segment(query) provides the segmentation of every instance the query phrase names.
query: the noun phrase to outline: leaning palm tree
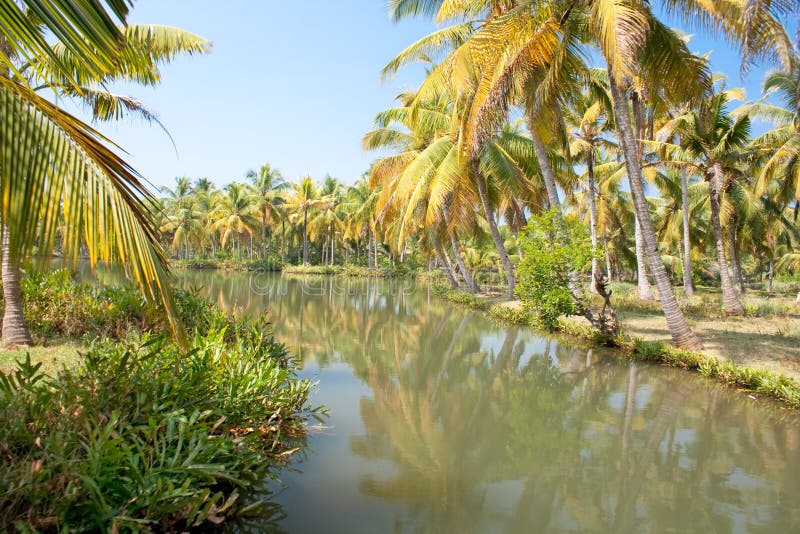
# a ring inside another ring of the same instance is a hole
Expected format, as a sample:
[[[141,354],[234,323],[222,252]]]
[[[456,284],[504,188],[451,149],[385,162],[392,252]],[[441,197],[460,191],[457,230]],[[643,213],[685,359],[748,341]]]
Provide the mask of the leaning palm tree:
[[[171,59],[181,48],[157,47],[144,50],[129,45],[134,40],[123,25],[128,12],[128,3],[118,2],[52,0],[48,2],[29,0],[23,3],[7,2],[3,10],[0,32],[0,167],[2,239],[3,247],[2,270],[5,307],[2,333],[4,346],[31,344],[20,301],[20,266],[38,247],[37,263],[44,264],[50,256],[62,221],[68,221],[61,234],[66,259],[75,260],[82,245],[87,248],[93,268],[99,260],[121,262],[147,298],[161,303],[176,334],[183,333],[174,312],[163,251],[152,214],[154,199],[145,186],[142,177],[115,153],[113,143],[86,124],[36,93],[37,86],[83,95],[87,84],[151,75],[159,61]],[[108,106],[97,106],[97,118],[115,118]],[[56,45],[43,38],[48,31]]]

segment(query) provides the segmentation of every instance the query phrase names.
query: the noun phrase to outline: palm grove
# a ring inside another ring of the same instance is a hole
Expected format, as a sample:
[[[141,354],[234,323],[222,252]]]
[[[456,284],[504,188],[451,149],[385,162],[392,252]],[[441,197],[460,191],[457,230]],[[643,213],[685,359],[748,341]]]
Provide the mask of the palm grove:
[[[454,287],[461,284],[472,293],[480,290],[476,273],[497,272],[513,296],[522,251],[517,241],[529,218],[545,212],[584,221],[595,253],[587,264],[592,280],[636,279],[641,299],[658,297],[676,345],[690,349],[699,346],[673,294],[675,284],[691,296],[696,281],[720,285],[725,313],[744,314],[740,298],[748,280],[765,279],[770,287],[776,272],[795,270],[800,260],[796,251],[800,137],[797,130],[799,53],[785,25],[796,14],[793,2],[732,0],[712,4],[670,0],[658,6],[691,29],[723,36],[742,50],[744,70],[756,62],[768,62],[774,69],[765,79],[762,98],[749,101],[720,74],[710,72],[707,59],[690,53],[687,36],[660,20],[649,3],[613,1],[450,1],[392,0],[389,13],[394,19],[433,16],[443,27],[406,48],[384,68],[385,77],[414,62],[424,64],[428,76],[418,89],[398,95],[396,105],[377,114],[374,129],[364,136],[364,148],[384,153],[355,185],[345,186],[328,176],[321,184],[306,176],[290,184],[269,164],[248,173],[247,180],[216,191],[207,180],[178,179],[163,201],[162,228],[178,256],[226,254],[284,262],[355,263],[378,267],[380,261],[438,265]],[[765,120],[772,126],[756,136],[750,123]],[[562,222],[551,238],[569,240]],[[602,66],[589,60],[601,56]]]

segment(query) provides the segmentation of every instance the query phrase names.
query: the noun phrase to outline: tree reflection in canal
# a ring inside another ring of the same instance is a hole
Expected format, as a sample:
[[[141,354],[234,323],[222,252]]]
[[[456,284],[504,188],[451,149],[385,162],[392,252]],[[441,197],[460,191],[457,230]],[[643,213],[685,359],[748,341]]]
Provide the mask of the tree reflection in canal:
[[[331,415],[332,436],[310,438],[313,459],[286,486],[302,486],[302,494],[287,492],[288,530],[318,527],[354,531],[398,531],[617,532],[661,531],[782,532],[800,531],[800,426],[797,417],[702,378],[676,370],[617,362],[612,356],[579,349],[542,338],[527,330],[496,325],[479,315],[440,302],[424,287],[383,280],[295,279],[270,275],[255,276],[187,273],[187,283],[195,282],[222,306],[256,314],[269,305],[276,332],[319,377],[322,392],[333,377],[327,369],[349,369],[352,388],[366,387],[365,394]],[[313,518],[336,498],[331,510],[345,508],[360,517]],[[315,482],[315,469],[337,479],[338,486]],[[360,419],[355,425],[344,424],[357,413]]]

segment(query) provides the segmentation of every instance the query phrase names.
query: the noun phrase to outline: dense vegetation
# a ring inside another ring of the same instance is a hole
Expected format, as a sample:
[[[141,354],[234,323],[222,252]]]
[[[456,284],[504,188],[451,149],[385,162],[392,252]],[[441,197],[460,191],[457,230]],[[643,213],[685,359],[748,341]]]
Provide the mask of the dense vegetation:
[[[162,317],[131,288],[109,288],[74,282],[64,270],[25,281],[23,296],[34,333],[45,336],[64,335],[95,339],[77,367],[67,367],[50,377],[28,359],[7,374],[0,374],[0,440],[5,467],[0,477],[0,528],[55,530],[59,525],[91,530],[176,530],[217,523],[242,514],[271,514],[279,512],[266,501],[265,485],[295,448],[302,444],[306,418],[315,411],[307,405],[311,382],[295,378],[294,364],[283,345],[274,340],[264,319],[237,319],[187,292],[176,291],[177,308],[192,337],[186,352],[175,344]]]
[[[269,164],[249,173],[247,183],[232,183],[219,192],[208,179],[179,178],[163,200],[162,229],[174,254],[186,258],[261,258],[276,264],[292,263],[439,266],[450,284],[477,294],[486,278],[502,279],[510,297],[524,273],[517,268],[524,253],[518,237],[530,217],[546,212],[583,219],[594,251],[588,264],[571,268],[592,274],[582,277],[591,290],[595,281],[636,281],[641,301],[659,301],[676,344],[690,349],[700,347],[672,291],[677,284],[689,297],[697,284],[719,287],[721,307],[728,316],[745,314],[742,298],[750,283],[765,284],[770,291],[776,274],[792,275],[798,268],[797,92],[799,55],[789,29],[781,23],[795,10],[789,3],[733,1],[711,5],[671,1],[658,6],[642,3],[483,0],[463,3],[398,0],[390,4],[391,17],[432,16],[444,27],[405,49],[384,68],[385,77],[412,63],[425,63],[429,76],[417,90],[399,94],[396,106],[379,113],[364,140],[364,148],[388,150],[352,187],[328,176],[321,185],[307,176],[290,184]],[[711,73],[707,59],[691,52],[686,36],[662,22],[660,7],[685,26],[722,34],[743,51],[745,66],[767,62],[776,68],[765,79],[762,93],[747,100],[742,90],[728,87],[724,76]],[[754,134],[752,122],[766,120],[773,126]]]

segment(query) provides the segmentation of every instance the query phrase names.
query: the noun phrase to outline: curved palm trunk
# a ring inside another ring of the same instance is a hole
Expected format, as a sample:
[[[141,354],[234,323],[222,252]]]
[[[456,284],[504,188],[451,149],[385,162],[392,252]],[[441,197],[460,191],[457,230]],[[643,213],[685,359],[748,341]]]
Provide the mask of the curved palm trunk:
[[[550,209],[554,209],[560,216],[561,212],[561,207],[557,190],[555,173],[548,157],[544,143],[535,128],[530,128],[530,132],[532,141],[537,158],[539,167],[542,173],[543,180],[545,187]]]
[[[683,254],[683,271],[684,291],[686,296],[690,296],[694,294],[694,287],[691,275],[692,270],[689,219],[688,184],[688,180],[684,171],[681,171],[682,206]]]
[[[494,243],[504,269],[507,283],[509,287],[509,295],[513,300],[516,282],[513,269],[495,220],[493,210],[490,204],[488,193],[485,182],[479,171],[477,161],[473,161],[472,164],[473,177],[476,183],[484,213]]]
[[[472,294],[476,294],[478,291],[478,287],[470,271],[467,267],[460,252],[460,246],[455,236],[452,233],[450,236],[452,251],[455,259],[469,289]]]
[[[621,145],[625,156],[625,160],[635,212],[638,216],[646,253],[660,296],[661,305],[674,343],[679,347],[689,349],[701,348],[701,343],[689,326],[672,291],[671,282],[659,254],[654,230],[650,216],[642,182],[640,162],[637,156],[637,145],[634,135],[624,93],[620,87],[612,70],[610,77],[610,85]]]
[[[648,301],[654,299],[651,286],[647,276],[647,261],[644,249],[645,245],[642,235],[642,231],[638,216],[634,212],[635,240],[635,248],[637,264],[637,282],[640,300],[644,300]]]
[[[3,233],[2,264],[2,277],[4,308],[2,328],[2,340],[4,348],[10,348],[18,346],[32,346],[33,342],[24,317],[21,299],[19,261],[13,259],[10,252],[8,232],[6,229]]]
[[[432,242],[434,250],[450,284],[452,289],[458,289],[458,284],[455,278],[450,265],[442,250],[441,246],[437,238],[433,238]]]
[[[594,162],[595,156],[593,147],[587,155],[588,201],[589,201],[590,235],[592,247],[595,253],[598,245],[597,224],[597,216],[596,195],[594,175]],[[592,257],[591,271],[592,281],[590,287],[592,292],[597,292],[595,285],[599,279],[599,260],[596,255]]]
[[[744,309],[737,296],[729,275],[725,252],[722,229],[720,219],[720,196],[722,191],[723,177],[722,167],[718,164],[713,164],[711,175],[709,179],[709,194],[711,213],[711,222],[714,233],[718,268],[720,273],[721,285],[725,312],[730,315],[744,315]]]

